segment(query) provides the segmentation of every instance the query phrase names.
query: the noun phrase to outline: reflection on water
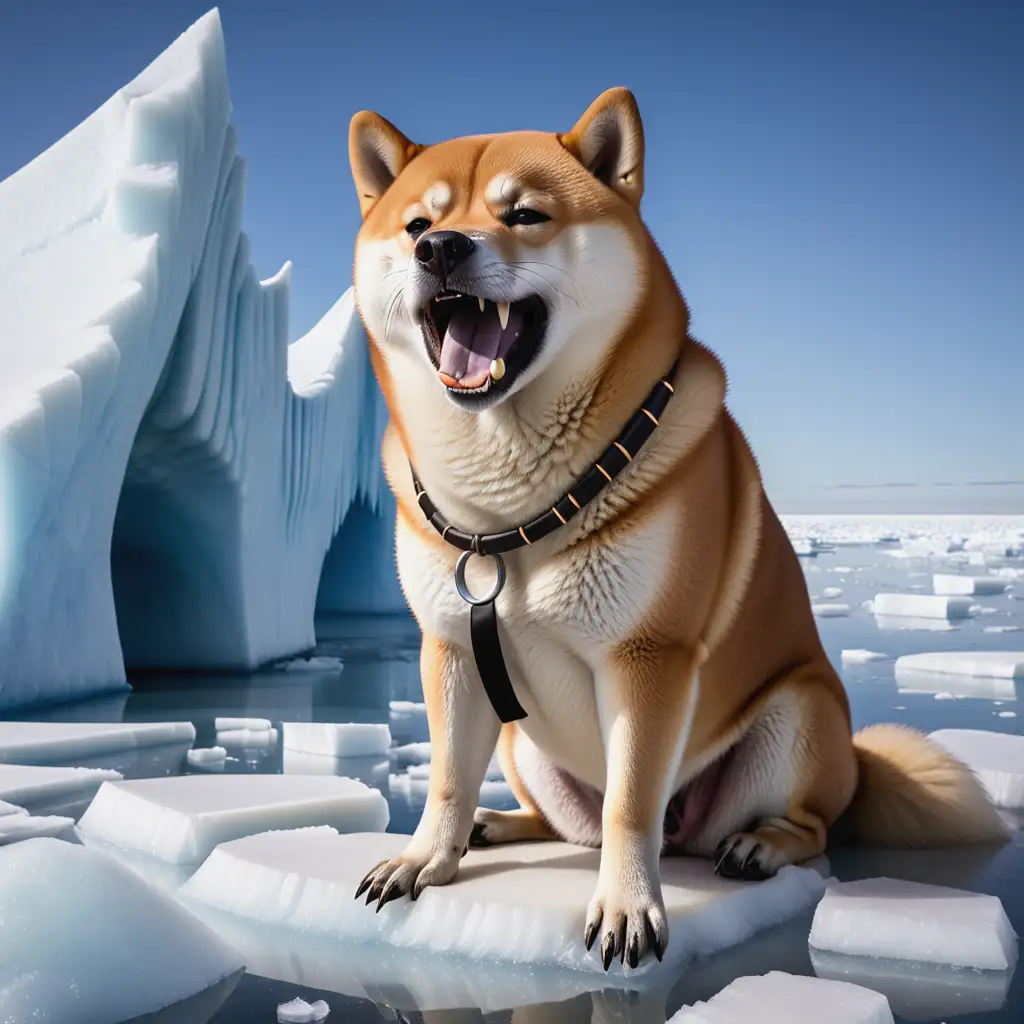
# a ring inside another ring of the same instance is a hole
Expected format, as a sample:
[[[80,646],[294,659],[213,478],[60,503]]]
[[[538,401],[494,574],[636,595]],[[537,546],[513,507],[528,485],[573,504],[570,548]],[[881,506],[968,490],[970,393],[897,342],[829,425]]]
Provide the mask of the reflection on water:
[[[220,989],[165,1020],[233,1024],[276,1020],[276,1006],[297,997],[331,1004],[330,1021],[554,1024],[630,1022],[660,1024],[680,1006],[711,998],[737,976],[776,970],[859,981],[888,995],[898,1021],[1018,1022],[1024,1019],[1024,972],[995,974],[814,954],[807,947],[810,916],[784,924],[684,971],[670,985],[642,992],[590,991],[595,977],[528,966],[473,963],[382,948],[325,943],[264,929],[206,910],[201,915],[246,955],[250,970],[233,990]],[[197,729],[196,747],[215,744],[214,718],[224,716],[268,718],[279,729],[287,721],[390,722],[396,744],[427,739],[420,709],[390,702],[420,702],[419,633],[408,617],[333,617],[320,619],[314,660],[246,676],[155,675],[133,679],[133,692],[46,710],[47,719],[70,721],[126,721],[191,720]],[[818,622],[828,655],[843,674],[850,696],[855,728],[877,721],[900,721],[930,730],[949,727],[1020,731],[1024,720],[1000,718],[996,712],[1019,709],[1022,681],[896,672],[892,662],[842,666],[840,650],[860,648],[898,655],[940,650],[1014,649],[1021,634],[983,633],[981,620],[879,621],[861,605],[882,590],[907,589],[907,572],[943,571],[910,559],[896,561],[874,548],[845,547],[804,562],[812,593],[838,584],[852,615]],[[843,880],[887,875],[999,895],[1016,930],[1024,933],[1024,843],[1020,834],[1007,847],[928,852],[882,851],[835,844],[829,852],[833,873]],[[353,776],[382,791],[390,803],[392,832],[411,833],[422,811],[427,783],[420,770],[406,771],[414,756],[340,759],[284,752],[280,744],[264,749],[233,747],[225,772],[332,774]],[[188,768],[183,746],[99,757],[88,764],[115,768],[132,778],[203,770]],[[166,890],[183,882],[182,871],[121,851],[111,851],[121,862]],[[1009,593],[985,598],[995,610],[983,623],[1024,624],[1024,604]],[[482,800],[491,806],[510,807],[515,803],[503,783],[487,783]],[[959,699],[935,701],[940,692]]]

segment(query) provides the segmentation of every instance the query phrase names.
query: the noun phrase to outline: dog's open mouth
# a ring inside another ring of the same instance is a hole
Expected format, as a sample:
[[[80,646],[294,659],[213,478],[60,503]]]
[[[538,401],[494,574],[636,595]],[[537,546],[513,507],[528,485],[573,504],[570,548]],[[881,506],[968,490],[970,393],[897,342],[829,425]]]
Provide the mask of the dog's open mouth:
[[[482,396],[506,390],[532,362],[543,344],[548,310],[537,295],[512,303],[501,303],[461,292],[444,291],[429,301],[424,311],[423,326],[428,353],[441,381],[453,397],[470,404]]]

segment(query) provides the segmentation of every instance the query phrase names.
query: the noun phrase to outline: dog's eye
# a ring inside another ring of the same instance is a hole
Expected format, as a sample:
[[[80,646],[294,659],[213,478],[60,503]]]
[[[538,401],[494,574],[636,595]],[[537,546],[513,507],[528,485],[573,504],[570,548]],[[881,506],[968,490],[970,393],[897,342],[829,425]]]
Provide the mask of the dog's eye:
[[[424,232],[431,226],[431,221],[423,217],[413,218],[404,228],[411,237],[416,238]]]
[[[509,212],[503,219],[505,224],[510,227],[515,226],[526,226],[538,224],[551,220],[551,217],[539,211],[524,207],[520,207]]]

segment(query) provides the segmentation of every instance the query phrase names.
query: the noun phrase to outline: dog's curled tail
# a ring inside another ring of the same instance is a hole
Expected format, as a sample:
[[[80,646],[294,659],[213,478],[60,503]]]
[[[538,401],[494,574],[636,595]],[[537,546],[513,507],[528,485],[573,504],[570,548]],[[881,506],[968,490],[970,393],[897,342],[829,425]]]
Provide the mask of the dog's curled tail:
[[[852,737],[859,764],[859,784],[848,814],[854,835],[861,842],[891,848],[920,848],[953,846],[1005,840],[1011,834],[974,772],[919,730],[896,724],[881,724],[865,728]]]

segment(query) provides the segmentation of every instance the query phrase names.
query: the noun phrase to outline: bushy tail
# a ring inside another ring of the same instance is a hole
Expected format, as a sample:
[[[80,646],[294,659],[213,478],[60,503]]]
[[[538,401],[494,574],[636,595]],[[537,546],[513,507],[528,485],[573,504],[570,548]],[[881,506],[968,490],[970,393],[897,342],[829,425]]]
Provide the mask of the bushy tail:
[[[954,846],[1006,840],[1011,830],[999,815],[975,773],[920,731],[897,724],[880,724],[863,729],[852,737],[860,768],[858,789],[848,812],[855,838],[869,844],[892,848],[920,848]]]

